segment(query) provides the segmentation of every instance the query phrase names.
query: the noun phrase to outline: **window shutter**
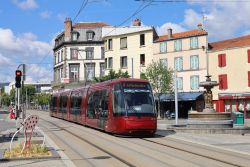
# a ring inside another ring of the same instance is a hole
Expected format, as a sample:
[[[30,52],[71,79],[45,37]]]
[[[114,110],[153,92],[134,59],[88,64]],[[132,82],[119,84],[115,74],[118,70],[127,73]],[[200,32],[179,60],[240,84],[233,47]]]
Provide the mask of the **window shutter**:
[[[228,75],[223,75],[223,83],[224,81],[223,85],[223,89],[228,89],[227,76]]]
[[[222,67],[225,67],[226,65],[226,54],[222,54]]]
[[[218,67],[222,67],[222,65],[221,54],[219,54],[218,57]]]
[[[221,75],[219,75],[219,89],[222,90],[223,88],[223,79]]]
[[[250,71],[248,71],[248,87],[250,87]]]
[[[248,63],[250,63],[250,49],[247,51],[248,55]]]

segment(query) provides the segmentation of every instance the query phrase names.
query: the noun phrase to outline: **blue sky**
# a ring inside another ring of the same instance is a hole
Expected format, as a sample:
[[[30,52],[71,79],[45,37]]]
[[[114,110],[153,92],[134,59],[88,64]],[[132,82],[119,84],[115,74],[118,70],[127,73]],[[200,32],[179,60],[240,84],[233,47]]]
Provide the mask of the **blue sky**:
[[[198,23],[202,23],[202,16],[206,16],[205,27],[209,34],[209,42],[250,34],[250,23],[249,19],[250,13],[250,1],[222,0],[218,1],[212,0],[188,0],[185,2],[158,2],[163,0],[152,0],[157,2],[126,0],[89,0],[88,3],[75,20],[74,19],[84,0],[1,0],[0,6],[0,82],[10,81],[14,81],[14,72],[17,66],[22,63],[27,64],[27,80],[37,82],[50,82],[53,78],[53,58],[52,54],[53,42],[54,37],[59,33],[63,31],[63,22],[66,17],[70,17],[74,22],[85,22],[102,21],[112,25],[119,25],[136,11],[140,7],[148,6],[139,13],[122,25],[130,25],[132,20],[136,18],[141,19],[144,25],[154,26],[160,35],[165,34],[167,28],[171,27],[175,33],[177,32],[195,29]]]

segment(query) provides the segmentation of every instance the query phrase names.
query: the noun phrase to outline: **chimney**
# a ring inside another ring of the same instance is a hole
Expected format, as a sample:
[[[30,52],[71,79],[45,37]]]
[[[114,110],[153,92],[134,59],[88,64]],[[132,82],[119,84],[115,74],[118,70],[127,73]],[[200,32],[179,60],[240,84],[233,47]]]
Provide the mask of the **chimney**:
[[[168,30],[168,39],[171,39],[172,37],[172,29],[170,28],[168,28],[167,32]]]
[[[133,26],[141,26],[141,20],[137,18],[137,20],[136,18],[133,22]]]
[[[203,30],[202,24],[200,23],[197,25],[198,29],[199,30]]]
[[[70,18],[66,18],[64,22],[64,35],[65,41],[70,41],[71,39],[72,26],[72,22]]]

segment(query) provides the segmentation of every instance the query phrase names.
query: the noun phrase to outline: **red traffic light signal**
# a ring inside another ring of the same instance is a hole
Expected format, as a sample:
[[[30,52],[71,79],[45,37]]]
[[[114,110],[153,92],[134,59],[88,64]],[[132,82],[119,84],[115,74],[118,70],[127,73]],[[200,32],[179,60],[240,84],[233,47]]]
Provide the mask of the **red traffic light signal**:
[[[22,71],[18,70],[16,70],[16,76],[22,76]]]
[[[21,86],[21,81],[22,71],[18,70],[17,69],[15,73],[16,75],[15,79],[16,83],[15,84],[16,88],[20,88]]]

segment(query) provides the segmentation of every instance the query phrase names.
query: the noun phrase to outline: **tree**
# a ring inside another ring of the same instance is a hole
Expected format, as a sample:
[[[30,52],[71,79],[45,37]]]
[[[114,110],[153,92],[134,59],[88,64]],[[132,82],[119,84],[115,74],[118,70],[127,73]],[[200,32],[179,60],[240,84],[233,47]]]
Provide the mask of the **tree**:
[[[164,93],[173,91],[173,70],[168,68],[162,63],[159,61],[160,62],[155,62],[153,61],[147,68],[145,74],[145,75],[147,79],[150,83],[154,93],[157,98],[158,102],[158,117],[160,117],[160,96]]]
[[[113,79],[120,78],[129,78],[130,76],[129,77],[127,70],[126,72],[122,72],[120,69],[117,74],[114,70],[110,70],[108,75],[107,75],[100,77],[95,77],[94,80],[96,82],[101,82]]]
[[[2,93],[1,96],[1,105],[8,106],[9,106],[11,102],[10,97],[11,96],[5,93]]]

